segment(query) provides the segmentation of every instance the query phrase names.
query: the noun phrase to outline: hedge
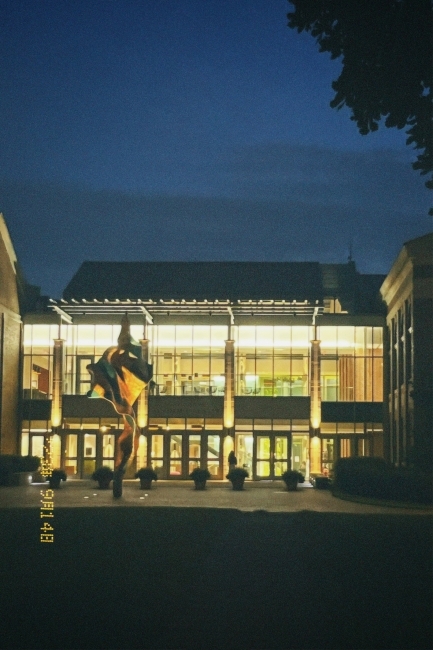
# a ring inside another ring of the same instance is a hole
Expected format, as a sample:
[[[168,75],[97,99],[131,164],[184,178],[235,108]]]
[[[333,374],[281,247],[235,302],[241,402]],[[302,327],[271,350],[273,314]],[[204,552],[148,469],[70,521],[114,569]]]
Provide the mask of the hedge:
[[[424,503],[428,504],[433,502],[433,486],[432,477],[414,470],[402,468],[396,468],[387,464],[382,458],[370,457],[354,457],[350,458],[341,458],[336,461],[334,468],[334,489],[354,495],[390,500]]]

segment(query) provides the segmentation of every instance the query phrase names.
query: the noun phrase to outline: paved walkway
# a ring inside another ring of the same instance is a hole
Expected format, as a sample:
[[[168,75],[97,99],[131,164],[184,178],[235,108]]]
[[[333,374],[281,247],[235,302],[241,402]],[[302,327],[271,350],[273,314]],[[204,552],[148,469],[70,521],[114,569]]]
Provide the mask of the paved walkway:
[[[433,507],[412,506],[406,507],[364,504],[333,497],[329,491],[313,489],[309,484],[299,485],[297,492],[288,492],[281,481],[247,482],[243,491],[238,492],[231,490],[231,484],[226,481],[210,481],[205,491],[195,491],[191,482],[171,481],[157,481],[149,491],[140,490],[138,480],[125,480],[123,484],[123,497],[114,500],[111,490],[99,490],[91,480],[69,480],[54,492],[54,507],[64,508],[79,507],[173,507],[232,508],[244,511],[264,510],[270,512],[295,512],[304,510],[322,512],[335,512],[361,514],[433,514]],[[0,509],[21,507],[26,508],[40,508],[41,491],[49,489],[48,482],[19,487],[0,487]]]

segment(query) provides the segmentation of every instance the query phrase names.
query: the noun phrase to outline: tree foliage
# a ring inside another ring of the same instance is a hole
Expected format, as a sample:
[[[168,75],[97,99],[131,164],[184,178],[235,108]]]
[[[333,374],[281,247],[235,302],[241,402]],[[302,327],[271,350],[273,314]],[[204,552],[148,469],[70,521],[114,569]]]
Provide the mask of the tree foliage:
[[[431,0],[289,0],[295,9],[288,14],[288,27],[309,33],[315,38],[321,52],[329,52],[332,59],[342,58],[342,70],[339,78],[331,83],[335,94],[330,106],[339,109],[346,105],[351,111],[351,119],[356,122],[360,133],[364,135],[379,128],[379,122],[384,118],[385,127],[407,128],[407,145],[412,145],[420,152],[412,166],[423,174],[431,173],[433,168],[432,89],[433,65],[433,16]],[[425,184],[433,189],[433,178]]]

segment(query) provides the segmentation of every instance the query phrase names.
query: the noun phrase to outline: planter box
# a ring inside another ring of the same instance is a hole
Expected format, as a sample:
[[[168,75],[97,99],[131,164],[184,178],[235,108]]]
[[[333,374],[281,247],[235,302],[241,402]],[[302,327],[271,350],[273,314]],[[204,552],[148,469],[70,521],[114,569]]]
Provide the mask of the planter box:
[[[17,472],[11,474],[9,478],[9,485],[14,486],[27,486],[31,484],[33,479],[33,472]]]
[[[314,486],[316,489],[320,489],[325,490],[329,489],[331,485],[331,480],[326,476],[318,476],[314,477]]]

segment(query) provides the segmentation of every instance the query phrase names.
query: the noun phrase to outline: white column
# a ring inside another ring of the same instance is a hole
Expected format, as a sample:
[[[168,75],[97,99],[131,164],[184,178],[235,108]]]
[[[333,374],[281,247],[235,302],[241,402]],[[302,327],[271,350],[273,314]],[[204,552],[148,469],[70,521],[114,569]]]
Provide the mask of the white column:
[[[234,340],[230,338],[225,341],[225,380],[224,403],[223,425],[225,429],[232,429],[234,426],[234,383]]]
[[[310,474],[321,473],[321,442],[319,437],[321,421],[321,397],[320,374],[320,340],[315,339],[311,341],[311,357],[310,380]]]
[[[63,371],[64,349],[63,347],[64,341],[60,339],[54,339],[53,358],[53,370],[52,393],[52,400],[51,419],[52,427],[57,427],[61,426],[62,420],[62,405],[63,383]]]
[[[146,385],[140,394],[138,398],[137,411],[137,420],[138,426],[142,429],[147,428],[148,424],[148,402],[149,392],[148,385]],[[149,356],[149,341],[146,337],[140,340],[142,352],[142,357],[147,364]]]

